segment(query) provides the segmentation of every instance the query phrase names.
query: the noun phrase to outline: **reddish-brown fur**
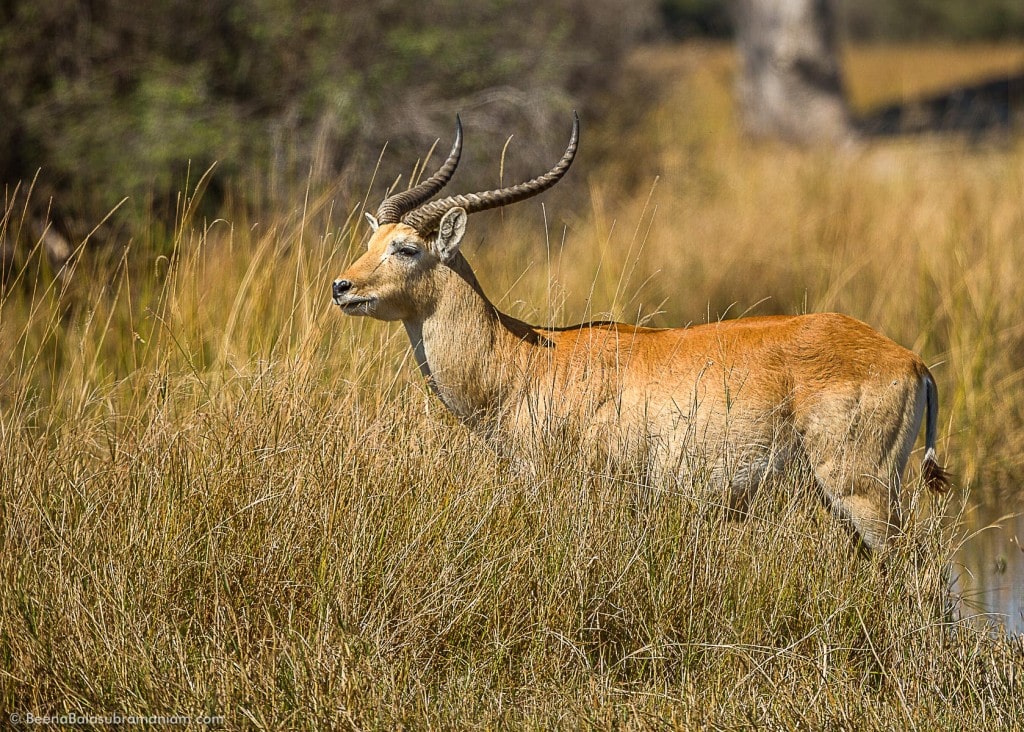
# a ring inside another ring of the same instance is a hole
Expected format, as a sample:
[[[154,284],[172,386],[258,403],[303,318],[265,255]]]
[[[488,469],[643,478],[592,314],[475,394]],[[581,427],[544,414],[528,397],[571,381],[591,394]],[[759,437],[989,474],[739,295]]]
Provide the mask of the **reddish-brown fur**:
[[[760,483],[798,463],[810,470],[832,510],[871,548],[881,547],[901,525],[900,479],[926,412],[928,431],[922,477],[932,490],[943,490],[949,481],[935,459],[937,396],[932,378],[922,359],[861,322],[840,314],[748,318],[679,329],[652,329],[618,323],[587,324],[561,329],[532,326],[499,312],[487,298],[459,249],[466,223],[466,212],[456,207],[446,215],[439,235],[425,238],[404,223],[378,226],[365,252],[339,279],[345,291],[334,299],[345,312],[404,322],[423,374],[443,402],[465,422],[510,450],[527,451],[552,433],[552,427],[572,423],[588,439],[624,454],[643,443],[664,480],[702,474],[726,486],[733,504],[745,501]]]

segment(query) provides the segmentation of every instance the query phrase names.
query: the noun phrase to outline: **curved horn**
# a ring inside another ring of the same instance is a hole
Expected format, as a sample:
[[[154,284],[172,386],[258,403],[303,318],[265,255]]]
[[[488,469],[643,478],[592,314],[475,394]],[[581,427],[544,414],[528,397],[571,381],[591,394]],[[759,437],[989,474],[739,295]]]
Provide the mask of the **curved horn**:
[[[562,178],[572,163],[578,147],[579,133],[579,116],[574,112],[573,130],[568,147],[559,162],[548,172],[527,182],[501,189],[478,193],[452,196],[432,202],[403,216],[401,221],[414,228],[423,235],[433,233],[437,228],[441,219],[447,211],[454,207],[461,206],[469,213],[508,205],[536,195],[550,188]]]
[[[386,198],[379,206],[376,217],[379,224],[398,223],[403,215],[420,205],[439,192],[449,181],[457,166],[460,158],[463,138],[461,119],[457,113],[456,118],[456,135],[454,143],[446,161],[429,179],[405,191]]]

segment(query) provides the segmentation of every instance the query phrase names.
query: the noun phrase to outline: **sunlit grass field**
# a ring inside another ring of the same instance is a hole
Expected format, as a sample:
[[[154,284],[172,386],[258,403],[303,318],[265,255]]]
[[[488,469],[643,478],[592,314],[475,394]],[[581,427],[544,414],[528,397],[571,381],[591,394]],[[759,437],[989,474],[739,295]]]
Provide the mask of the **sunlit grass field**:
[[[423,384],[400,325],[345,318],[329,305],[329,284],[369,235],[360,215],[365,194],[318,183],[297,194],[292,211],[233,213],[212,221],[193,215],[204,185],[198,172],[180,199],[178,221],[156,246],[141,238],[120,258],[85,249],[69,279],[54,280],[36,255],[0,302],[0,706],[5,713],[222,715],[228,728],[758,727],[788,729],[1011,728],[1024,714],[1024,646],[958,617],[956,599],[945,596],[946,569],[964,529],[957,519],[964,499],[1017,500],[1024,447],[1024,289],[1017,264],[1024,237],[1024,138],[970,144],[956,137],[917,138],[806,152],[744,141],[732,116],[731,53],[720,47],[644,50],[628,73],[660,90],[658,101],[638,115],[625,90],[621,110],[585,132],[570,191],[470,220],[468,255],[492,300],[519,318],[561,324],[602,317],[675,326],[749,314],[846,311],[923,355],[937,377],[942,398],[940,456],[954,472],[956,488],[946,500],[921,495],[913,457],[907,492],[917,517],[884,563],[855,557],[846,536],[809,495],[763,495],[748,522],[728,522],[712,490],[693,496],[648,483],[640,473],[594,474],[570,447],[555,445],[530,474],[503,461],[449,417]],[[855,101],[891,78],[893,65],[876,63],[873,49],[847,59]],[[891,50],[910,90],[932,84],[934,49]],[[366,203],[372,211],[390,179],[413,163],[386,159]],[[1017,51],[987,48],[984,63],[1019,63]],[[12,205],[2,225],[12,235],[24,224]]]

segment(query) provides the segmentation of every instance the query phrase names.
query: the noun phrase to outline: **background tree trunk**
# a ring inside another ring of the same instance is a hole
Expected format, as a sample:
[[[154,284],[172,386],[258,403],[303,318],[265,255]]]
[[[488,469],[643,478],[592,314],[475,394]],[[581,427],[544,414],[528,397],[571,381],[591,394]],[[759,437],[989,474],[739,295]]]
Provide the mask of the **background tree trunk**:
[[[799,144],[838,143],[848,139],[852,134],[843,88],[842,72],[837,50],[837,18],[833,0],[733,0],[736,36],[741,61],[738,79],[738,93],[741,116],[747,132],[757,137],[779,138]]]

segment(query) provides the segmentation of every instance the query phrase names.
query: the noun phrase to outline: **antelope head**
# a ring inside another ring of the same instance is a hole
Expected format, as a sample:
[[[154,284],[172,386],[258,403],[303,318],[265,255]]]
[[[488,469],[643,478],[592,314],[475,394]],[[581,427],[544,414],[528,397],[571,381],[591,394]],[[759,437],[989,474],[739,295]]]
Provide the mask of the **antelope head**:
[[[345,314],[370,316],[382,320],[420,321],[432,312],[448,278],[455,274],[467,276],[459,250],[470,213],[505,206],[534,196],[556,184],[570,167],[578,147],[579,119],[575,114],[570,143],[560,161],[547,173],[526,182],[497,190],[453,196],[426,203],[446,185],[457,167],[462,149],[462,126],[458,116],[455,142],[444,164],[427,180],[414,187],[385,199],[374,216],[366,214],[373,232],[365,251],[332,285],[333,300]]]

